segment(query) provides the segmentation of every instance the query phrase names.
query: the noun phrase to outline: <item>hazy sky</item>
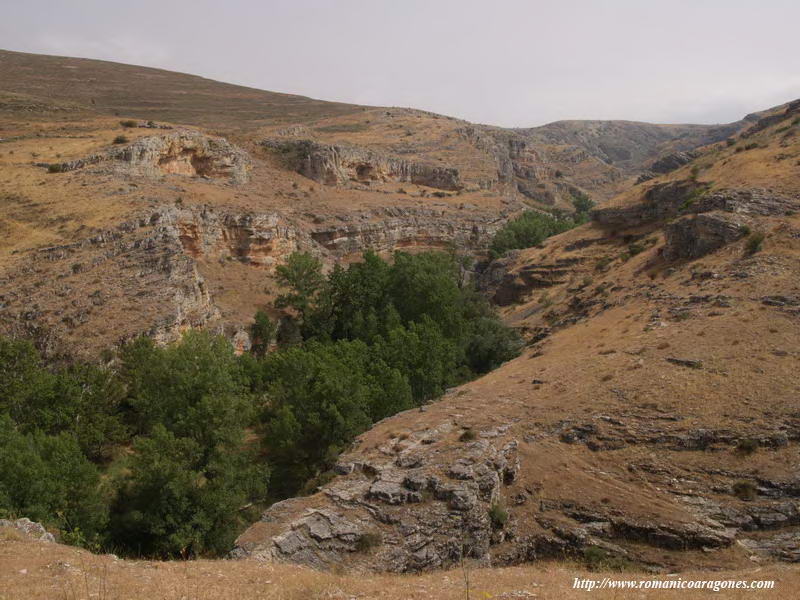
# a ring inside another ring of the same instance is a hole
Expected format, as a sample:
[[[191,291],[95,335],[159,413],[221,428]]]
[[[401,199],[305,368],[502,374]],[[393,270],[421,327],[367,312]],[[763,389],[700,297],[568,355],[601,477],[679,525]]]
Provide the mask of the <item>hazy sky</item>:
[[[415,107],[486,123],[509,126],[532,126],[559,119],[581,118],[714,123],[740,119],[744,114],[800,97],[800,0],[159,0],[0,0],[0,47],[12,50],[104,59],[181,71],[259,88],[364,104]]]

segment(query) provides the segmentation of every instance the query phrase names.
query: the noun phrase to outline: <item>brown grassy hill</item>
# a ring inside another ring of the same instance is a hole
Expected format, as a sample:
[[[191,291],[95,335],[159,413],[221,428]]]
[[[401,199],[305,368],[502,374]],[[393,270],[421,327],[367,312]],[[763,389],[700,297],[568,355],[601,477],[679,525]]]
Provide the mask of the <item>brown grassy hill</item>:
[[[579,564],[547,563],[512,568],[455,570],[419,576],[389,575],[321,572],[297,566],[267,564],[255,561],[236,561],[208,560],[161,562],[120,560],[111,555],[95,555],[77,548],[27,540],[12,530],[0,528],[0,587],[5,600],[49,600],[55,598],[78,600],[124,598],[130,600],[178,600],[188,598],[195,600],[313,600],[333,599],[388,600],[460,600],[467,597],[485,600],[539,598],[551,600],[586,598],[586,589],[572,589],[575,577],[598,579],[605,577],[639,581],[652,581],[652,573],[632,571],[626,572],[592,571]],[[789,598],[800,582],[799,570],[784,565],[750,566],[742,571],[713,573],[713,580],[774,581],[774,588],[765,590],[725,590],[725,598],[771,599]],[[706,598],[713,592],[686,590],[658,590],[659,597],[674,599]],[[620,597],[620,590],[592,590],[591,596],[604,600]],[[708,580],[708,572],[681,573],[683,579]]]
[[[800,399],[797,376],[800,359],[800,101],[769,113],[730,144],[713,145],[687,167],[641,185],[595,213],[593,222],[495,262],[483,275],[485,288],[503,308],[505,319],[521,329],[530,343],[523,355],[478,380],[452,390],[439,402],[386,419],[360,437],[335,468],[337,476],[315,495],[277,503],[239,539],[236,555],[317,565],[345,565],[397,571],[422,570],[455,564],[463,552],[483,564],[512,564],[535,559],[597,555],[658,570],[735,568],[770,559],[800,561]],[[379,542],[369,556],[352,552],[363,536]]]
[[[223,83],[195,76],[158,69],[97,60],[32,54],[0,50],[0,90],[54,100],[78,103],[102,113],[132,118],[162,120],[221,129],[240,129],[266,122],[293,122],[352,113],[362,109],[355,105],[322,101],[300,96],[272,92]]]
[[[516,133],[415,110],[349,106],[248,89],[176,73],[99,61],[0,52],[0,291],[2,330],[57,339],[73,352],[94,352],[145,331],[166,341],[190,325],[216,327],[235,337],[269,298],[269,278],[276,264],[295,249],[310,249],[329,261],[350,259],[369,247],[386,253],[398,248],[459,248],[481,253],[493,231],[510,215],[527,207],[572,209],[573,194],[588,191],[600,201],[625,185],[619,171],[577,148],[531,144]],[[213,147],[231,143],[243,150],[237,181],[221,174],[229,157],[186,146],[185,130],[202,135]],[[307,150],[292,152],[292,144],[301,149],[313,146],[322,175],[302,172]],[[289,154],[276,152],[268,140],[289,144]],[[229,139],[217,142],[212,132],[223,132]],[[108,327],[122,313],[122,327]]]
[[[530,139],[541,143],[566,144],[580,147],[604,162],[615,166],[628,173],[640,171],[661,155],[671,152],[688,150],[723,140],[738,132],[757,116],[752,115],[743,120],[725,125],[699,125],[685,124],[665,125],[628,121],[603,121],[581,120],[559,121],[542,126],[518,131]]]

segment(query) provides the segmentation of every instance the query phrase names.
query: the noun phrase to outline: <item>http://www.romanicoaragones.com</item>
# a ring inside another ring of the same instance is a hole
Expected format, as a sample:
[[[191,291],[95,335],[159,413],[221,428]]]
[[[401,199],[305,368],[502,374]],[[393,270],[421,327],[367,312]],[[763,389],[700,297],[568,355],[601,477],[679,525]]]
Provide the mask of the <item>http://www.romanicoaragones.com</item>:
[[[580,578],[576,577],[573,582],[573,589],[582,589],[588,591],[605,589],[606,590],[630,590],[634,589],[643,590],[703,590],[715,592],[730,590],[758,590],[775,589],[775,580],[694,580],[677,578],[633,580],[614,579],[606,577],[599,579]]]

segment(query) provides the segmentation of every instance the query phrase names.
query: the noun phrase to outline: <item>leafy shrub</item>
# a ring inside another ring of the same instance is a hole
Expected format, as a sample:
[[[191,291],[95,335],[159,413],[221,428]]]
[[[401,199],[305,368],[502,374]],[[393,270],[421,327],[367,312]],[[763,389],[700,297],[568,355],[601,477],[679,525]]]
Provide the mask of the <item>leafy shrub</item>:
[[[623,557],[610,555],[606,550],[597,546],[589,546],[583,549],[583,559],[589,569],[594,570],[607,570],[622,571],[632,567],[632,563],[627,559]]]
[[[496,502],[491,505],[489,512],[489,516],[493,526],[498,529],[504,527],[509,518],[509,513],[500,503]]]
[[[48,173],[54,174],[55,173],[61,173],[65,171],[64,167],[62,163],[52,163],[48,165]]]
[[[115,144],[119,145],[120,144],[124,144],[129,142],[129,138],[123,135],[118,135],[113,139],[112,143]]]
[[[630,243],[627,248],[629,256],[634,256],[644,251],[646,247],[642,244],[638,243]]]
[[[277,332],[277,328],[264,311],[258,311],[254,318],[254,323],[250,326],[251,341],[252,339],[251,350],[256,356],[264,356],[269,346],[274,339]]]
[[[589,211],[595,206],[595,202],[589,198],[589,196],[581,192],[573,192],[572,203],[577,213],[580,214],[588,215]]]
[[[446,388],[495,367],[517,355],[522,344],[517,334],[503,325],[483,298],[461,279],[460,261],[449,254],[431,252],[416,254],[396,253],[392,265],[368,251],[362,262],[336,267],[325,277],[317,260],[307,255],[291,257],[279,277],[287,289],[278,302],[302,315],[295,344],[268,355],[249,366],[252,391],[269,397],[262,419],[265,425],[265,444],[275,475],[271,492],[281,497],[294,493],[308,481],[331,467],[338,453],[373,422],[439,396]]]
[[[379,533],[369,532],[360,535],[356,542],[356,551],[360,553],[368,553],[378,547],[382,542],[382,538]]]
[[[745,254],[749,256],[754,254],[760,251],[763,247],[763,242],[765,238],[765,234],[762,232],[752,232],[749,236],[746,242],[745,247]]]
[[[477,439],[477,435],[473,429],[465,429],[459,437],[460,442],[466,442],[473,441]]]
[[[759,446],[758,440],[751,438],[737,440],[736,450],[738,453],[747,455],[752,454],[758,450]]]
[[[613,257],[609,256],[604,256],[597,260],[594,267],[596,271],[605,271],[608,267],[613,261]]]
[[[104,528],[108,518],[108,510],[100,489],[100,477],[97,468],[86,459],[74,437],[66,433],[50,436],[38,431],[26,434],[18,432],[8,415],[0,415],[0,514],[24,516],[59,528],[67,532],[81,532],[86,539],[95,539]]]
[[[755,499],[757,495],[757,488],[751,481],[739,481],[734,484],[732,488],[733,493],[738,499],[749,501]]]
[[[526,211],[517,218],[506,223],[495,235],[490,244],[490,257],[495,258],[503,256],[508,250],[527,248],[539,245],[549,237],[565,231],[574,227],[576,223],[572,219],[556,217],[552,215],[533,211]]]
[[[120,125],[124,128],[134,128],[138,126],[138,122],[134,120],[122,120],[121,122],[120,120]]]

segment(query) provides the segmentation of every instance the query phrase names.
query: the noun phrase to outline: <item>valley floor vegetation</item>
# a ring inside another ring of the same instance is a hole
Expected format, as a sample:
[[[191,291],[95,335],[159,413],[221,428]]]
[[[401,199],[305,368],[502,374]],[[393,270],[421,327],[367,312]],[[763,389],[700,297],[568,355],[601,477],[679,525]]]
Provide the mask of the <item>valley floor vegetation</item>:
[[[272,501],[312,491],[327,480],[338,454],[375,421],[435,399],[447,388],[486,372],[517,355],[522,344],[516,334],[501,323],[486,301],[465,281],[460,261],[446,253],[396,254],[390,263],[368,251],[361,262],[335,268],[326,276],[319,261],[309,254],[295,253],[276,273],[284,292],[275,303],[283,316],[277,323],[259,311],[252,326],[253,350],[238,357],[226,338],[192,330],[171,346],[161,347],[145,336],[125,344],[107,364],[47,365],[30,342],[0,337],[0,517],[25,516],[59,530],[63,541],[125,555],[167,558],[222,555],[230,549],[236,534]]]
[[[550,237],[573,228],[584,223],[589,220],[589,213],[596,203],[583,193],[573,192],[572,203],[576,212],[568,215],[556,210],[550,213],[528,210],[503,225],[494,236],[490,244],[489,250],[490,258],[495,259],[501,257],[510,250],[534,247],[540,244]]]

